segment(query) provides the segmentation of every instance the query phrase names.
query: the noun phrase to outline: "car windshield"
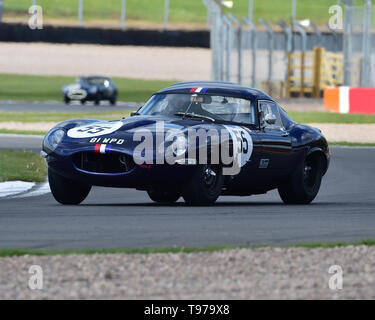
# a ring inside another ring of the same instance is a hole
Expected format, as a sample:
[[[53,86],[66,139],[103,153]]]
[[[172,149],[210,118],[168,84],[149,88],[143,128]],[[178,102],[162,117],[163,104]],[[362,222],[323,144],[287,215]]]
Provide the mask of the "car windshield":
[[[139,114],[144,115],[184,116],[188,117],[193,116],[202,116],[202,118],[224,121],[256,125],[256,119],[254,109],[254,102],[252,101],[240,98],[220,95],[194,94],[155,94],[138,112]]]

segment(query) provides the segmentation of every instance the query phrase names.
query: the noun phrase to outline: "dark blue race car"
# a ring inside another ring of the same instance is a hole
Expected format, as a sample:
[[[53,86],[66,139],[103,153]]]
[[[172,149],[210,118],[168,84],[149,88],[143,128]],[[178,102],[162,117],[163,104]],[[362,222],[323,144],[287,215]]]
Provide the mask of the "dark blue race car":
[[[153,201],[165,203],[175,202],[182,196],[187,203],[193,205],[209,205],[214,203],[220,195],[231,195],[246,196],[265,193],[276,188],[285,204],[308,204],[315,198],[319,190],[322,178],[328,169],[330,157],[327,142],[319,129],[294,122],[282,108],[268,95],[258,90],[230,83],[214,82],[187,82],[176,84],[153,95],[149,101],[129,118],[117,121],[104,121],[81,119],[62,122],[49,131],[44,139],[42,155],[47,159],[49,181],[52,193],[56,200],[62,204],[79,204],[87,197],[92,186],[131,188],[147,191]]]
[[[97,105],[99,105],[101,101],[105,100],[109,101],[111,105],[115,105],[117,101],[118,93],[117,87],[114,83],[109,77],[97,76],[89,76],[85,77],[78,77],[76,83],[67,85],[62,88],[63,98],[64,102],[68,104],[72,101],[79,101],[84,104],[88,101],[93,101]]]

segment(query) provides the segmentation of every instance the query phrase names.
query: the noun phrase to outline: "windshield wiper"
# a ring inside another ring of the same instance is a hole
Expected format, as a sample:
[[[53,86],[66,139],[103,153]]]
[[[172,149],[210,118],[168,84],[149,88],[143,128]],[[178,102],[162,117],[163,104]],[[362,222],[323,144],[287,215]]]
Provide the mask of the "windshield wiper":
[[[202,119],[208,120],[212,122],[213,122],[217,121],[213,118],[206,116],[198,114],[192,113],[178,112],[173,115],[179,116],[186,117]]]

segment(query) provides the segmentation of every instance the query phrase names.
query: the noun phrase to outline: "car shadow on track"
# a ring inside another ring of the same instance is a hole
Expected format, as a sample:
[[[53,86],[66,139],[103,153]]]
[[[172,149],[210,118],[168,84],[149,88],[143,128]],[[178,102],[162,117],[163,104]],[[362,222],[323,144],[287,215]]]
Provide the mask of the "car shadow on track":
[[[281,202],[218,202],[211,206],[189,206],[183,202],[179,202],[171,204],[167,203],[154,203],[150,202],[150,203],[91,203],[86,203],[79,205],[82,207],[183,207],[188,208],[203,207],[207,208],[214,207],[249,207],[266,206],[275,207],[277,206],[285,208],[288,207],[293,208],[300,207],[298,208],[305,207],[305,208],[312,207],[321,207],[328,206],[326,207],[342,206],[346,206],[350,203],[334,202],[322,202],[312,203],[308,205],[286,205]]]

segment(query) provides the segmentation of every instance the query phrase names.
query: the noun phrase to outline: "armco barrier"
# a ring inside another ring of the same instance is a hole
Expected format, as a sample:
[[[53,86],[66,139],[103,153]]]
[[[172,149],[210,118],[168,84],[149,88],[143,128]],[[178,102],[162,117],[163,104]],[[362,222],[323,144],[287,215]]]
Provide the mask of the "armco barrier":
[[[341,113],[354,113],[371,114],[375,114],[375,88],[364,88],[360,87],[356,88],[347,87],[341,86],[343,87],[325,88],[324,91],[324,107],[329,110]]]

